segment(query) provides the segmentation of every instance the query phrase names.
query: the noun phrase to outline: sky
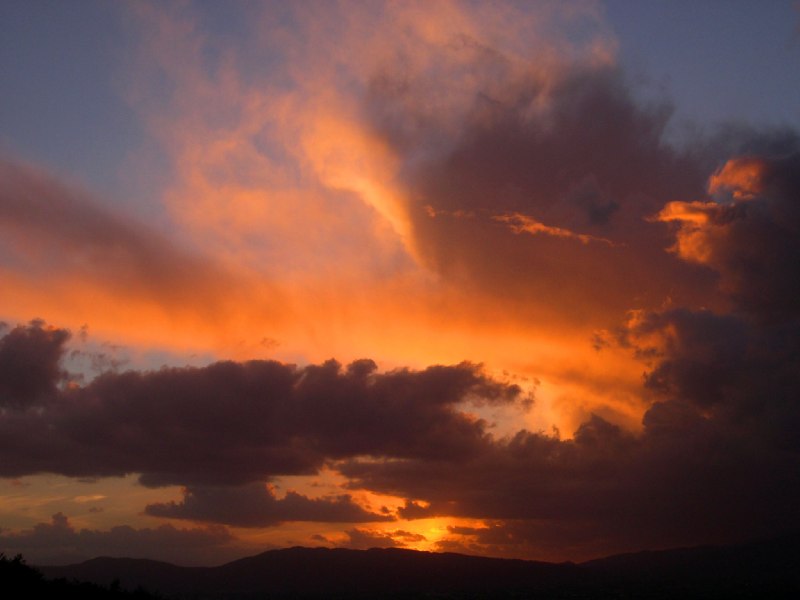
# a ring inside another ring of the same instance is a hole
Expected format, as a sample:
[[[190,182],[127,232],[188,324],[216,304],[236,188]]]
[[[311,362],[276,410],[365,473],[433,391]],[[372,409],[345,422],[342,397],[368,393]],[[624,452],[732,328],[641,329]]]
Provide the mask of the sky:
[[[583,560],[617,552],[750,540],[799,530],[800,478],[800,9],[795,2],[273,2],[39,2],[0,5],[0,551],[41,564],[70,563],[100,555],[152,558],[188,565],[210,565],[285,546],[394,547],[543,560]]]

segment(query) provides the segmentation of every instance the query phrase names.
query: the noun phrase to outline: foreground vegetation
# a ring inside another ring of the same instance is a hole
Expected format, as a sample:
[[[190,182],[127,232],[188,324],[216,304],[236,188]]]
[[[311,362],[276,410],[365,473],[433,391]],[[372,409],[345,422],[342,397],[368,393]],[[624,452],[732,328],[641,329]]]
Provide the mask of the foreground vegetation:
[[[90,600],[156,600],[162,597],[150,593],[141,588],[131,591],[121,589],[118,582],[113,582],[107,587],[87,582],[69,581],[65,578],[53,579],[46,579],[39,570],[26,564],[24,559],[20,554],[10,559],[0,552],[0,584],[4,596],[8,598],[20,598],[27,597]]]

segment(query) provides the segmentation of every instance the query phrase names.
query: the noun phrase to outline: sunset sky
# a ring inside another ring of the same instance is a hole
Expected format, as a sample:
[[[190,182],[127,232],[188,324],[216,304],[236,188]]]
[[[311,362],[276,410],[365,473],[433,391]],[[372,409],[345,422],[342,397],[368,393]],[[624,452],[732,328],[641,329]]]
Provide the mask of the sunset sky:
[[[52,2],[0,2],[0,551],[43,564],[75,562],[100,555],[143,557],[209,565],[283,546],[397,547],[546,560],[582,560],[616,552],[768,537],[800,529],[800,44],[800,5],[793,1],[353,2]]]

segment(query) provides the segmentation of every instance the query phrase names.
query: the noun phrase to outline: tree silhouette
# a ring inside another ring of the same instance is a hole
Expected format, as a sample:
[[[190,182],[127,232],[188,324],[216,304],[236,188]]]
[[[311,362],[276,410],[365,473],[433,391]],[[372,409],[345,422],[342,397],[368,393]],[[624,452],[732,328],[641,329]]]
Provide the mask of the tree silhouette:
[[[144,590],[140,587],[131,593],[121,588],[120,580],[115,580],[109,588],[86,582],[69,581],[65,579],[47,580],[39,570],[26,564],[24,558],[19,554],[12,558],[8,558],[4,553],[0,553],[0,596],[10,598],[37,597],[35,598],[66,600],[106,600],[110,599],[123,600],[155,600],[161,598]]]

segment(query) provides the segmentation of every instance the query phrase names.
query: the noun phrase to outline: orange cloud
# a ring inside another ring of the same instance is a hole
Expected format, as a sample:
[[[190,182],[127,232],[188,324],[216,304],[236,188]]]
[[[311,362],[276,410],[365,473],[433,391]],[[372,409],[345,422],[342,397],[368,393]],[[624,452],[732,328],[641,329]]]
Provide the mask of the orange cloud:
[[[766,164],[764,160],[753,157],[743,157],[729,160],[709,178],[708,189],[709,194],[715,196],[725,192],[730,192],[734,200],[738,201],[751,199],[763,191],[763,186],[762,182]]]
[[[243,278],[240,286],[224,283],[201,295],[221,299],[227,310],[214,309],[209,319],[189,317],[195,309],[161,315],[158,306],[143,305],[135,309],[139,344],[149,337],[159,344],[210,350],[218,355],[242,358],[265,355],[298,362],[378,356],[386,367],[476,359],[497,372],[507,369],[544,382],[540,409],[542,427],[555,420],[568,436],[576,418],[558,419],[559,387],[578,372],[607,373],[606,356],[594,356],[590,340],[593,327],[610,325],[605,307],[581,300],[580,311],[565,311],[557,300],[562,281],[540,283],[551,290],[531,302],[529,293],[503,292],[448,279],[433,262],[414,217],[420,191],[407,184],[409,168],[450,151],[462,141],[465,124],[491,122],[491,112],[475,107],[488,100],[511,105],[532,94],[523,110],[527,123],[547,130],[556,116],[553,91],[573,68],[604,69],[613,64],[615,44],[595,5],[516,7],[440,2],[432,5],[412,2],[371,6],[331,5],[320,11],[302,5],[253,9],[251,34],[235,49],[203,28],[191,7],[133,6],[134,25],[145,35],[127,93],[155,142],[172,164],[159,200],[179,237]],[[58,315],[62,323],[85,317],[97,334],[111,333],[134,340],[111,299],[97,317],[78,310],[82,295]],[[540,231],[546,237],[609,244],[605,236],[582,234],[556,220]],[[635,383],[636,374],[620,362],[610,370]],[[613,395],[593,391],[581,412]],[[252,69],[252,56],[269,56],[269,68]],[[278,342],[266,351],[258,342],[266,336]],[[185,300],[187,307],[203,302],[198,295]],[[169,81],[167,95],[153,81]],[[583,287],[576,276],[568,289]],[[572,384],[570,397],[583,385]],[[575,26],[582,35],[569,36]]]
[[[304,5],[280,9],[298,26],[292,31],[268,10],[252,16],[257,35],[242,41],[254,55],[275,54],[269,69],[248,70],[247,56],[201,27],[191,6],[132,5],[131,11],[143,40],[128,86],[129,97],[169,165],[159,199],[173,235],[167,237],[110,212],[61,183],[51,182],[67,200],[50,199],[49,212],[61,201],[73,214],[66,229],[53,221],[46,230],[29,219],[19,246],[36,272],[3,263],[4,282],[9,282],[3,316],[20,322],[39,316],[75,329],[86,323],[94,336],[131,345],[238,358],[273,357],[299,363],[376,356],[386,368],[475,360],[498,374],[505,370],[529,382],[539,379],[537,406],[528,417],[531,426],[548,430],[553,424],[569,437],[588,412],[604,406],[609,415],[634,427],[642,408],[630,391],[638,384],[638,367],[608,348],[599,353],[590,346],[593,330],[610,326],[632,299],[628,287],[606,283],[644,279],[650,264],[615,266],[609,237],[578,232],[598,225],[572,223],[572,205],[555,206],[544,223],[512,211],[498,221],[553,242],[571,239],[609,253],[585,268],[586,255],[509,246],[468,242],[490,271],[509,256],[513,282],[452,277],[434,258],[414,213],[422,205],[438,215],[480,215],[467,207],[431,205],[419,186],[409,185],[408,171],[457,149],[469,127],[493,125],[492,106],[518,106],[530,132],[552,132],[558,121],[557,93],[572,69],[603,70],[613,64],[614,43],[593,4],[519,9],[443,2],[434,6],[412,3],[326,8],[335,14],[312,14]],[[614,201],[589,185],[575,205],[595,220],[614,211]],[[579,22],[592,24],[596,33],[571,40],[562,32]],[[553,256],[529,272],[516,267],[545,254]],[[584,298],[588,274],[602,284]],[[453,263],[452,268],[463,274],[475,266]],[[100,224],[87,236],[82,222]],[[476,218],[476,240],[483,232],[483,220]],[[22,232],[17,218],[8,231]],[[276,342],[267,347],[260,343],[266,336]]]
[[[518,213],[494,216],[493,219],[508,225],[514,233],[527,233],[533,235],[541,234],[559,238],[576,240],[584,244],[588,244],[592,242],[597,242],[613,246],[614,244],[611,240],[586,234],[582,234],[563,228],[546,225],[531,217]]]
[[[767,163],[764,159],[744,157],[729,160],[708,179],[707,190],[710,195],[718,197],[729,192],[733,203],[727,203],[712,201],[674,201],[667,203],[664,208],[652,219],[656,221],[677,223],[679,227],[673,250],[683,259],[700,264],[713,265],[718,261],[716,254],[720,246],[724,245],[733,223],[745,213],[737,212],[736,205],[756,199],[765,189],[764,181],[767,170]]]
[[[686,260],[702,264],[706,264],[710,260],[713,249],[713,242],[709,237],[707,225],[717,206],[714,202],[694,201],[690,202],[674,201],[669,203],[656,215],[655,219],[662,222],[673,222],[678,223],[680,227],[673,250],[680,256]]]

